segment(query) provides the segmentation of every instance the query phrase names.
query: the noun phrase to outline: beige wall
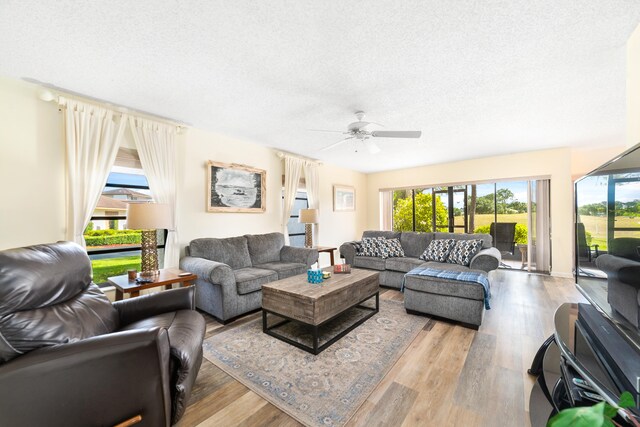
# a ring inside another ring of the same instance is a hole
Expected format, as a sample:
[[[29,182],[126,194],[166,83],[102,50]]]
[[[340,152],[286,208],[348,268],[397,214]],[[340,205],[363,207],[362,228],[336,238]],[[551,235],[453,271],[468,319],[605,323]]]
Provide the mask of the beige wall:
[[[179,151],[177,160],[180,168],[178,223],[180,244],[182,248],[191,240],[198,237],[223,237],[254,233],[281,231],[281,190],[282,162],[270,148],[189,127],[177,137]],[[41,101],[38,97],[38,86],[13,79],[0,78],[0,180],[4,202],[0,206],[0,249],[65,239],[65,152],[62,133],[62,117],[55,104]],[[321,245],[334,246],[360,236],[365,226],[366,216],[366,175],[331,165],[320,165],[320,224],[317,242]],[[206,164],[207,160],[250,165],[267,171],[267,208],[265,213],[255,214],[208,213],[205,208]],[[332,212],[332,184],[352,185],[356,188],[357,208],[355,212]],[[127,129],[124,146],[134,147],[132,136]],[[323,255],[322,264],[328,263],[328,256]]]
[[[61,117],[56,105],[38,100],[37,89],[34,85],[0,77],[0,182],[2,198],[0,205],[0,249],[60,240],[65,238],[65,155],[62,137]]]
[[[632,34],[627,43],[627,148],[640,143],[640,24]]]
[[[571,174],[574,181],[595,169],[625,151],[627,147],[624,145],[613,145],[615,146],[599,147],[591,147],[575,148],[571,150]]]
[[[178,224],[181,247],[186,246],[190,240],[200,237],[222,237],[235,236],[250,233],[261,233],[281,231],[282,186],[283,163],[273,149],[197,129],[190,128],[178,137],[182,169],[181,174]],[[205,202],[206,170],[205,163],[209,160],[230,163],[239,163],[267,170],[267,208],[265,213],[207,213]],[[332,196],[332,184],[353,185],[356,189],[356,198],[365,196],[366,190],[366,175],[346,169],[323,163],[319,168],[320,192],[320,208],[317,241],[319,245],[338,247],[343,241],[352,240],[361,235],[366,219],[366,202],[357,203],[356,212],[333,212]],[[328,264],[328,255],[322,255],[321,264]]]
[[[551,179],[551,203],[552,271],[554,275],[570,277],[572,272],[573,246],[572,228],[573,220],[572,205],[571,150],[567,148],[522,153],[456,162],[380,173],[370,174],[368,181],[367,199],[369,204],[367,220],[367,226],[371,229],[379,229],[379,189],[399,187],[445,185],[483,181],[489,181],[538,177]]]

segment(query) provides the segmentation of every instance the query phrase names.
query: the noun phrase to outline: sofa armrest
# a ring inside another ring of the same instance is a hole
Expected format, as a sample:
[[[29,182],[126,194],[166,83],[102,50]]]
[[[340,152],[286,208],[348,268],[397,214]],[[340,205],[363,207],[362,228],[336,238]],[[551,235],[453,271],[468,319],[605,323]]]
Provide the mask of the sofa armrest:
[[[226,264],[197,257],[185,257],[180,260],[180,269],[188,271],[198,275],[198,279],[206,280],[214,284],[227,285],[231,284],[235,286],[235,277],[230,266]]]
[[[341,245],[339,249],[340,256],[346,260],[344,261],[348,264],[353,265],[354,260],[356,253],[356,248],[355,244],[362,243],[359,241],[353,241],[351,242],[346,242]]]
[[[640,290],[640,262],[617,256],[608,254],[604,254],[596,258],[596,266],[607,274],[608,279],[618,280],[619,281],[634,287]]]
[[[301,263],[306,264],[308,268],[313,264],[317,262],[319,255],[317,249],[311,248],[307,248],[287,246],[283,246],[280,252],[280,257],[281,261],[286,262],[290,262]]]
[[[0,416],[3,425],[37,425],[58,426],[81,425],[115,425],[141,414],[144,425],[169,426],[171,408],[169,363],[170,353],[167,329],[153,328],[107,334],[72,343],[42,348],[31,352],[0,365]]]
[[[499,267],[501,260],[501,254],[499,250],[494,247],[490,247],[492,248],[483,249],[480,251],[471,259],[469,267],[472,269],[477,269],[482,270],[488,272],[496,269]]]
[[[174,289],[119,301],[113,303],[114,308],[118,311],[120,323],[120,327],[122,327],[139,320],[160,314],[170,312],[187,309],[195,310],[195,289],[191,286],[187,287]]]

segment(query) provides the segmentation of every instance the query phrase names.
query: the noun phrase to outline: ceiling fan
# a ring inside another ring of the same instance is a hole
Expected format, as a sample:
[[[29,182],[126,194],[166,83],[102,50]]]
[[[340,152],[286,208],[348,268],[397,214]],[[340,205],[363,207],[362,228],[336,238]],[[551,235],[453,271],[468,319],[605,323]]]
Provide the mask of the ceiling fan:
[[[345,142],[353,139],[362,142],[367,150],[372,154],[382,151],[375,142],[369,139],[378,137],[389,138],[420,138],[422,131],[386,131],[368,130],[369,125],[374,125],[383,126],[374,122],[364,121],[365,113],[359,110],[355,114],[357,121],[350,123],[347,127],[347,131],[335,131],[311,129],[312,131],[341,133],[348,136],[337,142],[323,148],[319,151],[324,151],[329,150]]]

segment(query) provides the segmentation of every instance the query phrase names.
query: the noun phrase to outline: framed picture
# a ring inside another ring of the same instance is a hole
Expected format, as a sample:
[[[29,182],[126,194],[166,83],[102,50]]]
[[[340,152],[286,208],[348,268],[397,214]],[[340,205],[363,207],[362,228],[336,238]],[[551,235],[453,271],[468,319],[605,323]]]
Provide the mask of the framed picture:
[[[231,164],[207,161],[207,212],[214,212],[245,213],[266,212],[266,171],[248,166],[237,164]]]
[[[333,185],[334,205],[334,211],[355,211],[355,188],[350,186],[338,185]]]

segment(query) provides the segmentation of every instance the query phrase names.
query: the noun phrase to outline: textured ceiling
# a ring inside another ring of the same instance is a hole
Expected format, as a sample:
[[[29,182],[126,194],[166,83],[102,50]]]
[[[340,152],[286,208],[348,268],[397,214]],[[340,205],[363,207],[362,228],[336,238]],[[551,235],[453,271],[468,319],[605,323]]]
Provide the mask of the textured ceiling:
[[[640,1],[617,0],[551,1],[512,0],[472,1],[299,1],[177,1],[4,1],[0,3],[0,74],[39,81],[104,100],[179,120],[191,125],[367,172],[552,147],[624,143],[625,119],[626,41],[640,20]],[[375,139],[383,151],[375,156],[349,142],[331,151],[317,151],[341,138],[340,134],[310,132],[312,128],[344,130],[358,109],[367,112],[367,119],[384,124],[387,130],[423,130],[420,140]]]

